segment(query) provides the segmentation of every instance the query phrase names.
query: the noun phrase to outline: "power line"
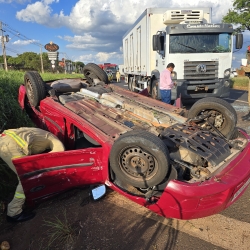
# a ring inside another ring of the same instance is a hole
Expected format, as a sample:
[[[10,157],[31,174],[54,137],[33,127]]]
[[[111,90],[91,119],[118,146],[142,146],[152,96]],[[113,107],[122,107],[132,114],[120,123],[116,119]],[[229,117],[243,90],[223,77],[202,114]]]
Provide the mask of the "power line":
[[[24,35],[20,32],[14,29],[7,24],[5,23],[0,20],[0,22],[2,22],[2,25],[5,26],[5,31],[4,29],[5,33],[7,31],[13,35],[23,40],[29,41],[31,43],[35,45],[41,47],[39,46],[43,46],[42,44],[35,41],[33,40],[35,39],[31,39]]]
[[[2,30],[2,33],[7,31],[17,37],[23,40],[25,40],[29,42],[31,44],[32,44],[36,45],[40,47],[40,52],[41,68],[41,72],[44,73],[43,61],[42,56],[42,49],[43,45],[39,43],[34,41],[34,40],[29,38],[26,36],[22,34],[18,31],[12,28],[12,27],[5,23],[0,20],[0,22],[1,26],[0,26]],[[4,46],[4,42],[2,42],[3,51],[5,51]],[[5,30],[2,29],[3,26],[5,26]],[[6,67],[6,72],[7,70],[7,66]],[[7,62],[5,63],[7,64]]]
[[[6,47],[6,51],[7,50],[16,54],[22,54],[16,50],[15,50],[11,48]]]

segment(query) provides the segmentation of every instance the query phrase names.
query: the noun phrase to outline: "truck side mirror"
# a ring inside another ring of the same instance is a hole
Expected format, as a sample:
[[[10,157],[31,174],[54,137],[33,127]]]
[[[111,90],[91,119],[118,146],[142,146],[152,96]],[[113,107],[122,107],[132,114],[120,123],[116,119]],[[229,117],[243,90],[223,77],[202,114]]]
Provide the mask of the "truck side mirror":
[[[242,33],[240,34],[236,34],[236,49],[241,49],[243,45],[243,34]]]
[[[161,49],[160,36],[158,35],[153,35],[152,46],[153,44],[153,51],[160,51]]]

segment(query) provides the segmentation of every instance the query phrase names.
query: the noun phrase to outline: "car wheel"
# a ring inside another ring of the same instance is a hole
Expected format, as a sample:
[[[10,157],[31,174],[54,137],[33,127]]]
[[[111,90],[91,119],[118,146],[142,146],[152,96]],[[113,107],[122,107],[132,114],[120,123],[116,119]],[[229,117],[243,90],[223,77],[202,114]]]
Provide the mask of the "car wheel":
[[[45,85],[39,73],[34,71],[28,71],[30,72],[26,72],[24,76],[24,83],[26,90],[26,94],[30,103],[31,106],[36,107],[40,104],[40,101],[46,97],[46,94]]]
[[[226,101],[221,99],[212,97],[207,97],[209,98],[204,98],[197,101],[191,108],[188,113],[188,118],[195,119],[193,118],[198,118],[204,115],[206,118],[201,120],[198,125],[211,131],[211,132],[215,132],[213,128],[208,124],[212,124],[216,128],[228,139],[234,137],[235,132],[235,128],[237,121],[237,116],[236,112],[232,106]]]
[[[97,65],[93,63],[88,63],[88,64],[84,66],[83,71],[84,75],[89,83],[89,84],[94,85],[95,85],[94,79],[98,79],[106,84],[108,84],[108,77],[105,71],[104,71]]]
[[[166,176],[168,172],[169,168],[169,153],[167,148],[163,141],[158,137],[146,131],[142,130],[138,130],[134,131],[130,131],[120,136],[115,142],[111,150],[110,157],[110,165],[115,174],[118,179],[127,183],[135,187],[142,188],[146,188],[154,186],[162,182]]]

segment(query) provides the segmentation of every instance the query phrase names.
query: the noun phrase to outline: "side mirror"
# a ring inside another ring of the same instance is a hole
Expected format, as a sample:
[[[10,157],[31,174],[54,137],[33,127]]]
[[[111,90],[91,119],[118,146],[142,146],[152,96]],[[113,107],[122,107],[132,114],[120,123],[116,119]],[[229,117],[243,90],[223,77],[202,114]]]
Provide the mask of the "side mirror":
[[[158,35],[153,35],[152,45],[153,47],[153,51],[157,51],[161,50],[160,36]]]
[[[100,186],[93,188],[91,191],[93,199],[93,200],[97,200],[104,196],[106,192],[106,186],[104,185],[100,185]]]
[[[243,45],[243,34],[242,33],[240,34],[236,34],[236,47],[235,45],[236,49],[241,49]]]

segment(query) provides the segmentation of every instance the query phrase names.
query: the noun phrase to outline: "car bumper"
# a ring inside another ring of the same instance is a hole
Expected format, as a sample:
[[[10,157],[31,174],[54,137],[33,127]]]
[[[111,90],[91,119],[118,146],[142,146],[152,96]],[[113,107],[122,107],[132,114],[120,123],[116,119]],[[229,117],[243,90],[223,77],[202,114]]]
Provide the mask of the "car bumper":
[[[165,189],[163,194],[157,203],[147,207],[161,215],[168,217],[182,219],[193,219],[208,216],[220,212],[238,200],[250,184],[250,138],[246,133],[245,135],[248,139],[248,143],[244,150],[228,162],[227,166],[218,174],[217,174],[209,180],[201,183],[194,183],[192,184],[180,182],[175,180],[170,182]]]
[[[246,133],[242,132],[248,140],[247,144],[243,151],[242,151],[232,159],[228,161],[227,165],[217,174],[207,181],[194,183],[187,183],[175,180],[170,181],[166,187],[163,193],[155,204],[151,204],[141,197],[136,197],[120,190],[119,188],[113,186],[112,188],[137,203],[146,207],[152,211],[164,217],[182,219],[186,220],[199,218],[209,216],[220,212],[238,200],[250,184],[250,138]]]

